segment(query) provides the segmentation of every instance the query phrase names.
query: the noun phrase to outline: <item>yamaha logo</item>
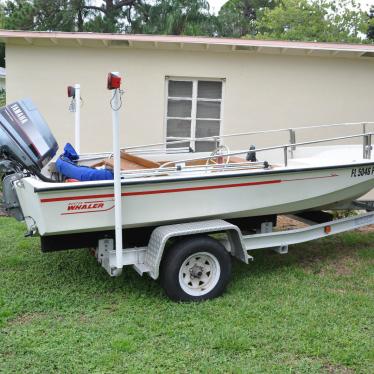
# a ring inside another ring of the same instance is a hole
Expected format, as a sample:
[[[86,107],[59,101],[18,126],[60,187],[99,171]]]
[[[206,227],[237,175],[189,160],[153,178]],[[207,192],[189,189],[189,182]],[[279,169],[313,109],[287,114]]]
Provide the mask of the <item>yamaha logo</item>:
[[[10,108],[20,122],[22,124],[23,124],[27,123],[28,119],[24,112],[22,110],[18,105],[19,104],[12,104]]]

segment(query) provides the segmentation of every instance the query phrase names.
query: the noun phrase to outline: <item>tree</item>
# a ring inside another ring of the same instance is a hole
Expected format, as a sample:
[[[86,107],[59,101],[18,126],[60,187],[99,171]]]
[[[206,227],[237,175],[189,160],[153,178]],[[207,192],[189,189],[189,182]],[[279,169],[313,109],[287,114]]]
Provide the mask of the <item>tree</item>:
[[[10,0],[6,1],[4,10],[6,18],[5,27],[9,29],[28,30],[47,31],[86,31],[109,32],[118,32],[122,31],[121,21],[125,12],[141,0],[104,0],[100,6],[95,5],[91,5],[91,1],[79,0]]]
[[[354,0],[230,0],[225,3],[217,17],[210,14],[208,0],[54,0],[7,0],[2,9],[4,16],[3,28],[11,29],[46,31],[81,31],[138,33],[184,35],[217,35],[235,37],[249,37],[296,40],[361,42],[362,34],[367,34],[369,39],[374,40],[374,6],[369,16],[363,12]]]
[[[261,16],[265,9],[273,9],[279,2],[279,0],[228,0],[222,7],[218,16],[219,34],[223,36],[240,37],[247,35],[255,36],[257,33],[257,26],[256,22]]]
[[[9,0],[5,2],[6,28],[11,29],[47,31],[79,31],[145,33],[207,35],[214,33],[214,17],[209,14],[209,5],[207,0],[102,0],[101,2],[90,0]]]
[[[209,3],[205,0],[158,0],[153,4],[147,3],[138,5],[135,9],[137,13],[137,18],[132,20],[131,25],[131,32],[138,33],[158,34],[181,35],[212,35],[215,30],[215,22],[214,17],[209,14]]]
[[[365,30],[366,17],[364,13],[354,0],[284,0],[274,9],[266,9],[261,18],[257,22],[257,26],[259,31],[258,38],[311,41],[332,42],[358,42],[362,41],[360,34]]]
[[[77,16],[82,9],[83,1],[79,0],[58,0],[54,1],[44,0],[36,0],[32,1],[28,0],[16,0],[14,1],[7,1],[4,8],[5,16],[5,28],[9,29],[22,30],[47,31],[77,31],[78,27],[78,23]],[[83,27],[79,30],[79,31],[83,31]]]
[[[13,1],[6,1],[4,8],[4,12],[5,18],[4,26],[6,29],[21,30],[34,30],[34,19],[36,11],[34,5],[31,1],[25,0],[17,0]]]
[[[369,20],[368,25],[367,36],[368,40],[373,41],[374,41],[374,7],[373,5],[370,9],[369,16],[368,14]]]
[[[34,10],[35,14],[34,18],[35,28],[37,30],[43,31],[47,30],[72,31],[75,29],[75,10],[72,6],[72,2],[65,0],[57,0],[53,1],[45,0],[34,0]]]
[[[119,32],[124,31],[125,25],[125,20],[131,20],[130,16],[134,7],[141,4],[143,0],[102,0],[101,6],[87,4],[83,1],[82,9],[92,11],[94,18],[89,21],[87,27],[89,31],[106,32]]]

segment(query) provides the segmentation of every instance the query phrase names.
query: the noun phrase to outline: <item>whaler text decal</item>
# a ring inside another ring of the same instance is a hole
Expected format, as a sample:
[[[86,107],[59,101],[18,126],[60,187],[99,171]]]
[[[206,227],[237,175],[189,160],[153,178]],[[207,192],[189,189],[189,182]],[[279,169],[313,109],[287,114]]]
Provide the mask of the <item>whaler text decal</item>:
[[[74,210],[87,210],[103,208],[104,207],[104,203],[100,203],[69,203],[67,210],[69,211]]]
[[[84,213],[98,212],[107,211],[113,209],[114,205],[113,203],[113,199],[109,199],[111,200],[89,201],[81,201],[71,202],[66,205],[66,211],[60,214],[64,215]]]

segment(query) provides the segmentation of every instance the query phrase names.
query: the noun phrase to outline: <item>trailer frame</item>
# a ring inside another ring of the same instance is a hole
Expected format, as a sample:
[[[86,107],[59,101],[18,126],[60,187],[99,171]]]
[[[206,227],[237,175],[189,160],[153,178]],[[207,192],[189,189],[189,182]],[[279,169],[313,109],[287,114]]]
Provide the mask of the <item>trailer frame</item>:
[[[147,246],[126,248],[122,250],[121,262],[123,266],[131,265],[140,275],[147,274],[156,281],[160,276],[160,267],[169,243],[176,240],[182,242],[195,237],[210,236],[221,244],[230,255],[247,264],[255,259],[249,253],[254,250],[265,249],[271,249],[281,255],[288,253],[289,246],[330,236],[360,228],[374,223],[374,211],[341,219],[336,219],[317,224],[309,221],[310,226],[288,230],[274,231],[273,222],[262,222],[259,231],[245,236],[239,227],[225,220],[219,219],[172,224],[158,227],[153,230]],[[111,238],[99,239],[95,254],[98,261],[110,276],[120,276],[122,268],[116,268],[117,262],[115,240]],[[303,218],[292,215],[292,218],[305,222]],[[368,211],[372,206],[371,201],[367,203]],[[361,201],[359,206],[362,208],[366,205]]]

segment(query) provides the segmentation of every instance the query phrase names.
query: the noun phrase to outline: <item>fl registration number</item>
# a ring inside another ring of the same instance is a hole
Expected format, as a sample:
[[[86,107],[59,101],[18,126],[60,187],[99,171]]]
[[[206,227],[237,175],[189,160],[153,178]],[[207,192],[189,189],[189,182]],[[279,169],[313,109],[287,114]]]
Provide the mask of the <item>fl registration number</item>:
[[[372,167],[368,167],[352,168],[351,173],[351,178],[367,176],[374,175],[374,166]]]

